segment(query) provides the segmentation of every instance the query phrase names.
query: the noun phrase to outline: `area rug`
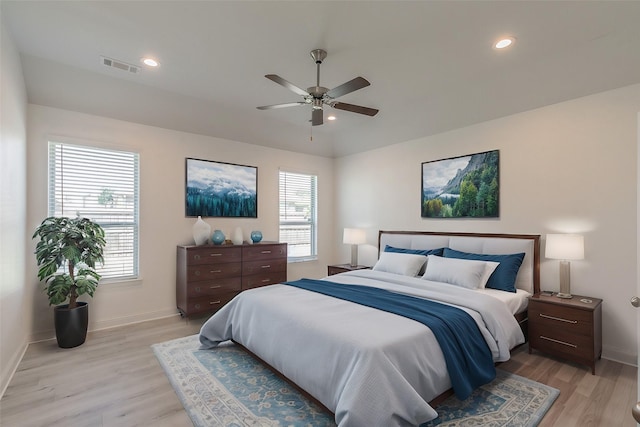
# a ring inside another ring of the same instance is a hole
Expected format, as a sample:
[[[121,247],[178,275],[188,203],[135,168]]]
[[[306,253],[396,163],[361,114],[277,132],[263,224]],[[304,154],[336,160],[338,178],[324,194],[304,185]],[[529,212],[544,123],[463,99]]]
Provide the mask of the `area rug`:
[[[198,335],[187,337],[156,344],[152,348],[195,427],[287,426],[296,427],[314,427],[335,426],[333,415],[306,397],[267,367],[237,345],[226,343],[213,350],[199,350]],[[493,382],[477,389],[465,402],[451,396],[437,407],[439,417],[420,427],[439,426],[536,426],[560,393],[556,389],[498,369],[498,376]]]

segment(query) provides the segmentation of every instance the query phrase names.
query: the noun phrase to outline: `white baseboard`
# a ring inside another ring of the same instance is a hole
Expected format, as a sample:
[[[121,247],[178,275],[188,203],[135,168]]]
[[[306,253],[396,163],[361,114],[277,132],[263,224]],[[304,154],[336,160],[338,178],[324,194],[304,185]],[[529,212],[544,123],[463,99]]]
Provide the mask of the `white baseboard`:
[[[638,365],[638,357],[634,354],[630,354],[610,348],[603,348],[602,358],[621,363],[637,367]]]
[[[17,350],[6,365],[5,370],[0,377],[0,400],[3,396],[22,359],[28,347],[28,342],[25,341]]]
[[[88,332],[96,331],[129,325],[148,321],[177,316],[179,315],[174,307],[169,309],[161,310],[150,312],[115,318],[93,322],[88,325]],[[29,343],[33,343],[48,340],[55,339],[55,333],[54,329],[34,333],[30,336]]]

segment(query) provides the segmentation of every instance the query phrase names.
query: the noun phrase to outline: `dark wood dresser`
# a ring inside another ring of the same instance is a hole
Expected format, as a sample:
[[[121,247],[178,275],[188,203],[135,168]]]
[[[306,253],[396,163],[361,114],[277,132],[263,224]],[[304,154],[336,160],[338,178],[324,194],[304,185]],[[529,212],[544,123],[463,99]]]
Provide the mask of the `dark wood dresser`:
[[[227,245],[177,246],[176,295],[177,307],[183,317],[217,310],[243,290],[286,281],[287,275],[287,243],[263,242],[257,244]]]
[[[534,349],[589,366],[595,375],[595,362],[601,357],[602,349],[602,300],[597,298],[574,295],[572,299],[562,299],[555,296],[543,296],[538,293],[529,298],[528,314],[529,334],[529,353]]]

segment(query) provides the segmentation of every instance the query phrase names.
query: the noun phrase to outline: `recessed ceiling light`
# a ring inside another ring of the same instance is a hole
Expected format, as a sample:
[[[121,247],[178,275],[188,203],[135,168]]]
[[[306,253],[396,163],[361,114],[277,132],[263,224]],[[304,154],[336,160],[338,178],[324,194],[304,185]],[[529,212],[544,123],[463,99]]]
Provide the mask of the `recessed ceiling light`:
[[[152,58],[150,58],[146,57],[148,58],[143,58],[142,61],[145,65],[152,67],[157,67],[160,65],[158,61],[157,61]]]
[[[327,120],[334,121],[332,120],[336,120],[336,116],[332,115],[329,115],[327,118]]]
[[[494,49],[504,49],[510,46],[515,42],[515,38],[513,37],[504,37],[500,39],[493,45]]]

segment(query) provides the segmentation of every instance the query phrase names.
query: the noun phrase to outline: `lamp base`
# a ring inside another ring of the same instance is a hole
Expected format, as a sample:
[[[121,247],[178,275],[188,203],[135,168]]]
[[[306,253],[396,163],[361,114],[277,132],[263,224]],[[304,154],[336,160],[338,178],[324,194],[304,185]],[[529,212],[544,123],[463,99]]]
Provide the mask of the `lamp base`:
[[[574,297],[571,294],[567,293],[562,293],[558,292],[557,294],[556,292],[556,297],[564,299],[571,299]]]

